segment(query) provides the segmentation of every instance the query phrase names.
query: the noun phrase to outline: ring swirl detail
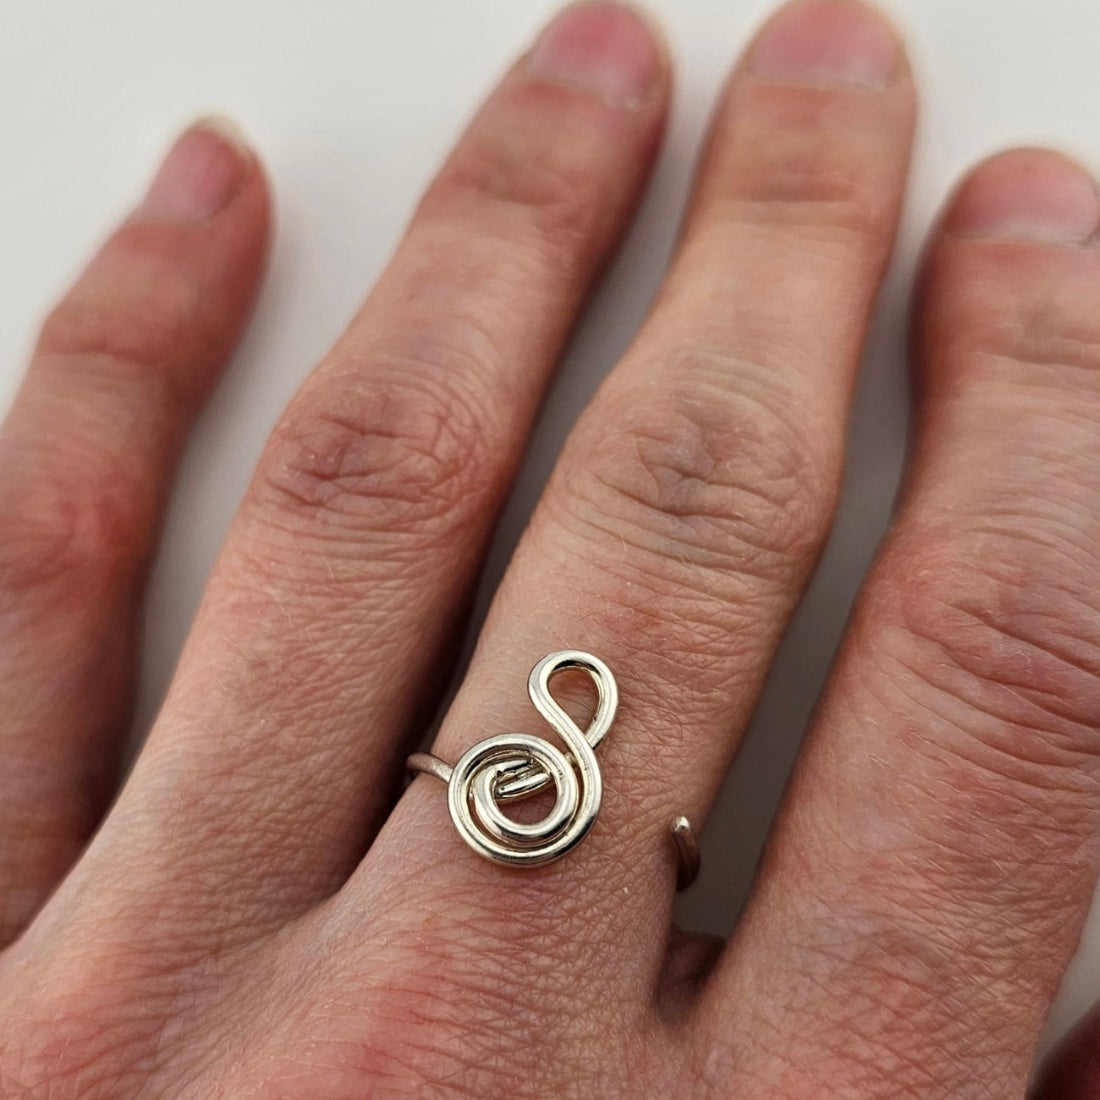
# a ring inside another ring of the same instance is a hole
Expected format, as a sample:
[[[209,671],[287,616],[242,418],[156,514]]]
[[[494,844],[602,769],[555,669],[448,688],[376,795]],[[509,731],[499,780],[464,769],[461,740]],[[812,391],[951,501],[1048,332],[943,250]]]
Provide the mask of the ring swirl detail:
[[[617,684],[609,668],[597,658],[581,651],[569,650],[550,654],[537,663],[529,675],[528,690],[533,705],[564,743],[567,752],[544,739],[525,733],[504,733],[488,737],[468,749],[453,767],[434,755],[418,753],[408,759],[408,770],[434,775],[448,784],[448,809],[458,832],[472,849],[486,859],[517,866],[536,866],[556,860],[574,848],[586,835],[598,815],[602,800],[602,779],[595,750],[610,729],[618,704]],[[549,691],[551,677],[570,668],[587,672],[598,690],[598,701],[588,728],[582,731]],[[501,810],[502,804],[526,798],[552,784],[556,792],[554,806],[544,818],[532,823],[516,823]]]

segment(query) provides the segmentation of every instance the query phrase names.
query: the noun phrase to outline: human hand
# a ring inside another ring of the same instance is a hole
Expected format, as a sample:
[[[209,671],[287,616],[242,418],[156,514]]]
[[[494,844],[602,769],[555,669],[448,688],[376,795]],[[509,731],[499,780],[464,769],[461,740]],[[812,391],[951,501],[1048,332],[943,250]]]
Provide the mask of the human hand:
[[[605,2],[570,8],[502,80],[427,193],[387,272],[276,427],[226,543],[161,715],[113,808],[143,580],[182,436],[244,324],[264,256],[268,199],[256,155],[215,127],[192,127],[175,146],[148,194],[49,319],[0,440],[0,711],[0,1093],[5,1097],[709,1097],[1021,1097],[1044,1018],[1077,937],[1097,874],[1100,671],[1100,265],[1097,191],[1082,169],[1055,153],[1021,149],[984,162],[960,187],[931,237],[915,321],[919,414],[904,492],[839,654],[748,907],[729,945],[669,930],[675,871],[666,829],[674,813],[705,819],[827,529],[838,482],[850,385],[902,198],[914,111],[913,81],[894,32],[853,0],[801,0],[782,11],[748,50],[722,97],[675,258],[650,317],[575,429],[499,590],[474,658],[432,750],[448,762],[498,730],[524,730],[555,742],[523,690],[529,669],[547,652],[576,647],[600,656],[617,676],[622,703],[598,756],[605,796],[592,831],[558,863],[516,870],[477,858],[455,833],[439,783],[420,777],[399,797],[405,758],[433,712],[486,544],[546,382],[585,293],[625,225],[657,148],[668,97],[668,62],[639,17]],[[1072,1100],[1100,1093],[1097,1023],[1053,1065],[1040,1096]],[[581,723],[591,693],[554,683]]]

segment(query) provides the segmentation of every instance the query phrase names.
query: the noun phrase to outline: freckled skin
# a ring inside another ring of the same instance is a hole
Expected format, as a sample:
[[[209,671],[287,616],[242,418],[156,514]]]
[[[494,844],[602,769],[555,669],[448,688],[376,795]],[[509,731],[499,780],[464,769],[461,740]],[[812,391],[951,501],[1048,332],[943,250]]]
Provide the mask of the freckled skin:
[[[1045,150],[1013,150],[979,165],[956,190],[930,240],[914,310],[917,429],[895,520],[859,599],[746,910],[729,944],[671,928],[675,868],[666,828],[675,813],[701,824],[735,751],[780,638],[827,535],[841,470],[848,396],[902,199],[915,108],[912,78],[894,29],[858,0],[795,0],[763,27],[722,92],[677,250],[650,316],[573,431],[499,589],[470,665],[432,747],[446,761],[497,731],[547,732],[523,691],[529,668],[548,651],[581,647],[613,667],[622,701],[599,757],[605,800],[592,832],[561,862],[518,872],[476,858],[455,835],[438,781],[420,778],[398,798],[403,759],[433,724],[489,539],[554,365],[588,291],[628,223],[658,148],[669,95],[669,59],[644,16],[600,0],[571,7],[503,77],[424,196],[387,271],[279,420],[235,520],[164,707],[124,788],[118,789],[144,578],[183,437],[246,322],[267,246],[269,197],[257,155],[221,120],[195,124],[175,143],[143,200],[49,317],[0,442],[0,1097],[85,1100],[402,1097],[805,1100],[812,1097],[1024,1097],[1045,1015],[1076,941],[1097,874],[1100,606],[1094,584],[1100,552],[1100,263],[1097,189],[1079,165]],[[1041,1100],[1083,1100],[1100,1090],[1100,1024],[1089,1019],[1037,1084]],[[571,715],[591,710],[590,690],[564,676],[554,692]]]

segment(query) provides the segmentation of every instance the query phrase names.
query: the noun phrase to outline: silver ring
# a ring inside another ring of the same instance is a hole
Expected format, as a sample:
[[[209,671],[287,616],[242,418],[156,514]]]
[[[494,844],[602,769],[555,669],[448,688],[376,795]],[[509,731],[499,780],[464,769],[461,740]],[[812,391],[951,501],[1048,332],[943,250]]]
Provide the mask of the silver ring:
[[[602,777],[595,751],[611,727],[618,705],[618,687],[607,664],[587,652],[568,650],[550,654],[535,664],[528,679],[528,692],[534,706],[565,744],[565,752],[547,740],[525,733],[504,733],[488,737],[468,749],[454,766],[429,753],[415,753],[406,761],[409,772],[431,774],[448,785],[448,808],[455,827],[469,846],[483,858],[513,866],[532,867],[558,860],[583,840],[598,816],[602,801]],[[550,680],[569,668],[587,672],[598,692],[597,706],[587,728],[582,731],[549,692]],[[678,863],[677,889],[685,889],[699,872],[699,851],[694,831],[686,817],[677,816],[669,827]],[[527,798],[553,784],[556,795],[553,807],[543,819],[528,824],[512,821],[500,805]]]

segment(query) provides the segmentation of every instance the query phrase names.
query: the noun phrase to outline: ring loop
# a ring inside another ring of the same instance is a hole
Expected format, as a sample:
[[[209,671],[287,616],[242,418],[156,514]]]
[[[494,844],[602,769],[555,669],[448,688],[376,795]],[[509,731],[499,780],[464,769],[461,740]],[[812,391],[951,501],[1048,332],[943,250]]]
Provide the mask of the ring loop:
[[[453,767],[433,754],[415,753],[407,759],[409,772],[431,774],[448,785],[448,810],[456,829],[472,850],[484,858],[507,865],[532,867],[558,860],[583,840],[597,818],[602,802],[602,777],[595,751],[612,726],[618,705],[618,688],[612,672],[604,662],[590,654],[574,649],[548,654],[533,667],[528,680],[528,693],[535,708],[566,745],[564,750],[542,738],[524,733],[503,733],[488,737],[469,748]],[[550,693],[550,680],[569,668],[586,672],[598,691],[597,705],[587,728],[583,732]],[[698,871],[698,846],[687,818],[677,817],[670,828],[678,860],[678,881],[682,890]],[[529,824],[514,821],[503,812],[500,804],[527,798],[553,784],[555,804],[541,820]]]

